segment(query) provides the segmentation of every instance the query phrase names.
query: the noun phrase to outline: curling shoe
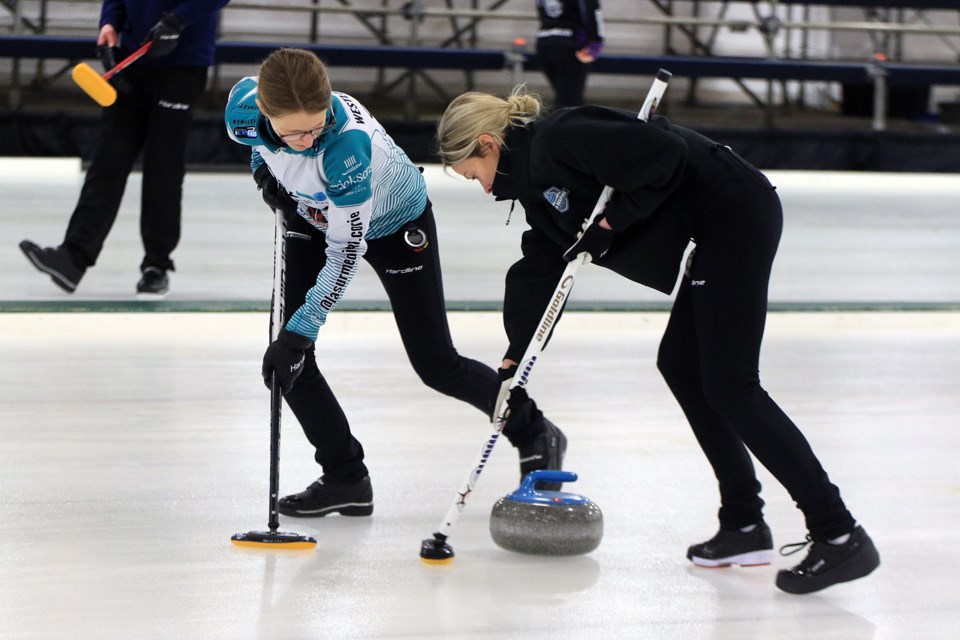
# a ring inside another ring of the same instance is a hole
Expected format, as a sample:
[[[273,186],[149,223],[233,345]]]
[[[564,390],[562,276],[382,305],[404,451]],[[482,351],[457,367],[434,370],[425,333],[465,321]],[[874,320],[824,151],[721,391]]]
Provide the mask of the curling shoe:
[[[716,535],[708,541],[690,546],[686,557],[696,565],[703,567],[717,568],[737,565],[745,567],[770,564],[775,557],[773,546],[771,530],[765,522],[761,521],[750,531],[720,529]]]
[[[777,575],[776,586],[783,591],[793,594],[806,594],[815,592],[836,584],[855,580],[866,576],[875,570],[880,564],[879,554],[871,539],[859,524],[849,535],[848,539],[841,544],[811,541],[808,536],[807,541],[793,545],[785,545],[781,550],[794,546],[799,548],[783,555],[795,553],[810,545],[810,549],[804,560],[792,568],[780,570]]]
[[[279,500],[279,512],[284,515],[295,517],[322,517],[335,512],[345,516],[370,516],[373,511],[373,493],[369,476],[365,476],[361,481],[351,484],[330,481],[321,477],[302,492],[284,497]]]
[[[142,276],[137,285],[137,295],[146,298],[163,297],[169,292],[169,278],[165,270],[155,267],[146,267],[142,272]]]
[[[533,471],[542,469],[561,470],[567,446],[567,439],[560,429],[544,417],[545,430],[526,445],[519,447],[521,481],[528,474]],[[536,482],[535,490],[546,491],[559,491],[562,487],[562,483],[552,482]]]
[[[28,240],[24,240],[19,243],[20,248],[30,262],[40,271],[50,276],[54,283],[68,293],[74,293],[86,269],[76,266],[68,249],[62,246],[54,248],[43,248]]]

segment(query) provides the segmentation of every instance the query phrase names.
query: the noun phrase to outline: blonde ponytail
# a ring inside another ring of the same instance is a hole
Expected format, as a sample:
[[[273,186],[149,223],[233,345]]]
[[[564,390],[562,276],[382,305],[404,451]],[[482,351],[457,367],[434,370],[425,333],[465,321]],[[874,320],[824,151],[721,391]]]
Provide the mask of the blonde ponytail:
[[[438,154],[444,166],[452,166],[472,157],[481,155],[478,139],[481,134],[488,134],[495,138],[501,146],[505,146],[504,139],[507,128],[526,126],[540,117],[541,103],[538,95],[526,93],[524,85],[517,85],[506,99],[489,94],[476,92],[464,93],[450,102],[439,123],[437,133]]]

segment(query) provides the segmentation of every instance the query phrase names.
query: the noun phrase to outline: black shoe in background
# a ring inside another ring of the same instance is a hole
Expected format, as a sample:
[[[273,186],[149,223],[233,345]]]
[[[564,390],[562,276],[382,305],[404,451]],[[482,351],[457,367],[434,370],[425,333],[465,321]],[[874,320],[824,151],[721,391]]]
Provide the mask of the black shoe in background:
[[[49,248],[43,248],[28,240],[24,240],[19,243],[20,248],[33,265],[42,272],[50,276],[54,283],[68,293],[74,293],[85,271],[74,263],[69,251],[65,247]]]
[[[797,565],[789,569],[782,569],[777,573],[776,586],[787,593],[796,594],[806,594],[821,590],[835,584],[855,580],[866,576],[876,569],[880,563],[878,551],[864,529],[858,525],[852,531],[848,540],[842,544],[832,544],[828,542],[812,542],[807,557]],[[811,543],[809,539],[804,543],[798,543],[798,551]],[[785,548],[795,545],[785,545]]]
[[[327,480],[324,475],[302,492],[282,497],[279,501],[279,512],[284,515],[296,517],[322,517],[328,514],[337,513],[346,516],[370,516],[373,511],[373,495],[371,483],[368,475],[355,484],[343,483]]]
[[[167,295],[169,288],[169,279],[166,271],[156,267],[147,267],[142,271],[142,276],[137,285],[137,294],[146,297],[161,297]]]

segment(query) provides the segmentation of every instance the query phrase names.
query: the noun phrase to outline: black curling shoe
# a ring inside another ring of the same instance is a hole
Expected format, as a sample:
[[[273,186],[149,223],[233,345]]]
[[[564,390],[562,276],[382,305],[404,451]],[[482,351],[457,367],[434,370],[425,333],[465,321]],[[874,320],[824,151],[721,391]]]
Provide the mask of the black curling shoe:
[[[562,470],[563,461],[567,445],[567,439],[560,429],[549,420],[544,419],[545,428],[543,432],[526,445],[519,447],[521,481],[529,473],[536,470]],[[546,491],[559,491],[563,483],[547,482],[536,482],[535,490]]]
[[[137,295],[144,297],[163,297],[169,292],[169,278],[165,270],[155,267],[147,267],[143,270],[141,279],[137,282]]]
[[[373,511],[373,494],[369,476],[365,476],[360,482],[350,484],[330,481],[321,477],[302,492],[284,497],[279,500],[279,512],[284,515],[296,517],[322,517],[335,512],[345,516],[370,516]]]
[[[879,554],[871,539],[859,524],[851,533],[849,538],[844,544],[833,544],[826,542],[813,542],[806,558],[797,565],[789,569],[780,570],[777,575],[776,586],[787,593],[796,594],[806,594],[815,592],[839,583],[855,580],[866,576],[875,570],[880,564]],[[804,543],[800,543],[798,551],[811,543],[809,539]]]
[[[55,284],[68,293],[74,293],[85,271],[74,263],[69,251],[65,247],[43,248],[28,240],[23,240],[18,244],[21,250],[34,267],[50,276]]]
[[[687,558],[696,565],[703,567],[718,568],[736,565],[747,567],[770,564],[775,557],[771,530],[765,522],[761,521],[749,532],[720,529],[716,535],[708,541],[690,546],[687,552]]]

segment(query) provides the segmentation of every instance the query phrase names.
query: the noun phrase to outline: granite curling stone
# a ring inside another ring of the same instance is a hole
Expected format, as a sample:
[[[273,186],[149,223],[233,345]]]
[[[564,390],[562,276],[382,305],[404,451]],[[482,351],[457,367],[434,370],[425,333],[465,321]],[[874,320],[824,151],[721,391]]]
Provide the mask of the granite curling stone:
[[[500,499],[493,506],[490,519],[490,533],[495,543],[503,549],[521,553],[546,556],[566,556],[586,554],[597,548],[601,542],[603,531],[603,519],[601,509],[585,496],[559,491],[536,491],[535,482],[572,482],[577,480],[577,474],[568,471],[540,470],[528,474],[515,492]]]

